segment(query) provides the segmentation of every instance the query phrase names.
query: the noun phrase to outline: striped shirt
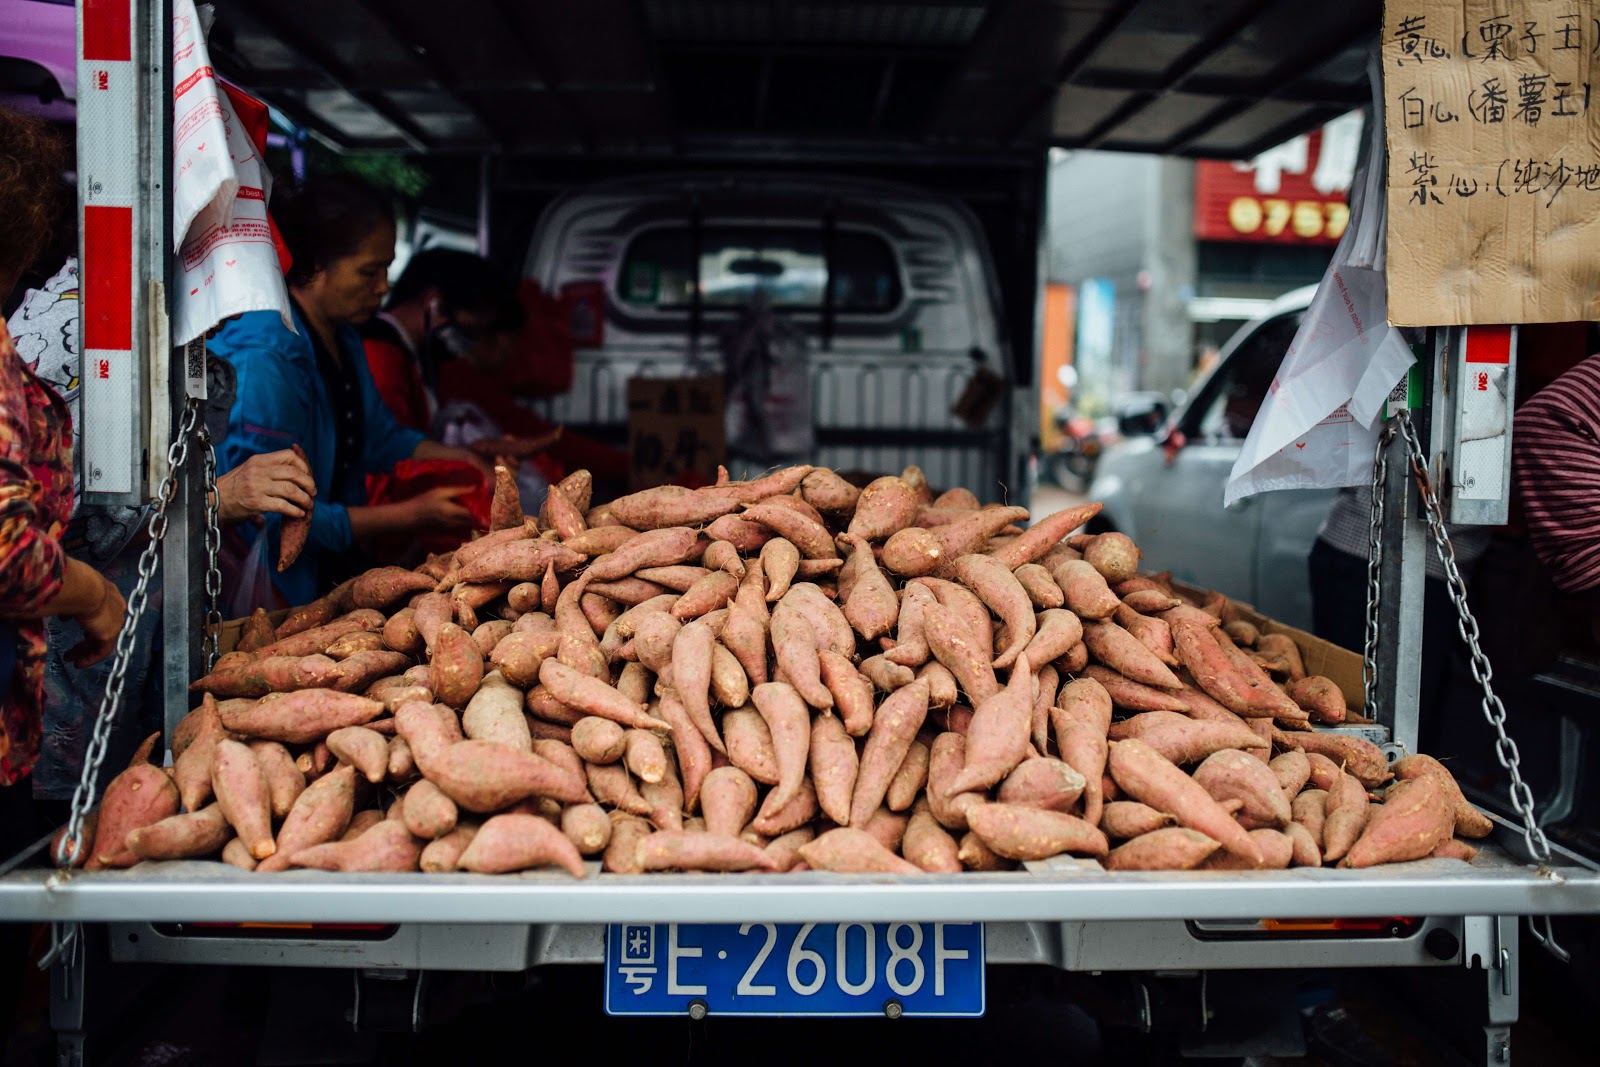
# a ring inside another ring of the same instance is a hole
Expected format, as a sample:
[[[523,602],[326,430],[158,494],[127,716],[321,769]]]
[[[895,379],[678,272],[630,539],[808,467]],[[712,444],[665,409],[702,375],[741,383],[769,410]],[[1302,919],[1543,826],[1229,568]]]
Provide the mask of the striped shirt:
[[[1600,589],[1600,355],[1592,355],[1530,398],[1516,413],[1512,457],[1514,486],[1522,507],[1530,541],[1540,560],[1546,565],[1557,588],[1570,594]]]

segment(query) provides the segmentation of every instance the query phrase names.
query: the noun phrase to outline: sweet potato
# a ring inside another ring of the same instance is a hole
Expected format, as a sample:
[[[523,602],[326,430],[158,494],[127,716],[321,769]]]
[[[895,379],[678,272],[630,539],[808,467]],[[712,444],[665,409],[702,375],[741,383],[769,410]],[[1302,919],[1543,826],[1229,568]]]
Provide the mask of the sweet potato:
[[[236,651],[253,653],[270,644],[277,638],[265,608],[257,608],[253,614],[246,620],[242,628],[240,638],[236,646]]]
[[[996,854],[975,832],[967,831],[958,842],[958,858],[965,869],[982,872],[995,872],[1009,870],[1015,867],[1014,862]]]
[[[1061,686],[1055,698],[1055,706],[1066,717],[1052,716],[1058,728],[1063,721],[1072,720],[1082,723],[1103,736],[1109,731],[1113,712],[1113,698],[1103,683],[1092,676],[1072,680]]]
[[[1172,824],[1174,820],[1172,816],[1136,801],[1115,801],[1104,805],[1098,825],[1110,838],[1128,840],[1140,837]]]
[[[637,843],[637,863],[641,871],[672,870],[730,872],[751,870],[774,871],[778,869],[777,861],[760,848],[733,836],[686,830],[652,833]]]
[[[1113,621],[1127,631],[1142,645],[1153,653],[1166,666],[1174,668],[1181,666],[1176,654],[1170,625],[1164,620],[1139,614],[1123,604],[1113,615]]]
[[[823,713],[812,720],[808,757],[810,774],[816,790],[821,811],[839,826],[849,825],[851,804],[859,769],[859,758],[855,744],[847,734],[842,719]]]
[[[1207,793],[1205,789],[1157,751],[1136,738],[1110,744],[1108,762],[1114,781],[1132,798],[1174,816],[1179,824],[1204,833],[1219,841],[1225,848],[1259,867],[1265,861],[1258,847],[1224,808]]]
[[[915,673],[912,669],[893,662],[883,655],[867,657],[859,664],[859,672],[871,682],[875,688],[884,692],[892,692],[912,683],[915,679]]]
[[[356,578],[351,590],[352,601],[356,607],[384,611],[411,594],[433,590],[436,583],[425,575],[399,567],[379,567],[368,571]]]
[[[176,814],[149,825],[131,829],[124,840],[126,849],[141,859],[158,860],[175,860],[205,857],[217,853],[233,835],[233,831],[218,805],[213,804],[193,813]]]
[[[1096,827],[1081,819],[1061,812],[1042,810],[1014,804],[991,803],[974,806],[967,811],[967,818],[972,830],[994,853],[1005,858],[1024,861],[1041,859],[1067,852],[1099,857],[1106,857],[1109,847],[1105,835]]]
[[[864,736],[871,728],[874,715],[872,682],[865,678],[846,657],[829,649],[818,653],[821,679],[828,689],[839,712],[846,733],[854,737]]]
[[[940,564],[936,571],[940,576],[953,575],[953,561],[964,555],[983,552],[989,539],[1013,523],[1026,521],[1028,514],[1026,508],[997,506],[983,508],[974,512],[964,512],[955,521],[932,527],[932,531],[940,546]],[[928,526],[927,511],[919,513],[918,525]],[[1007,559],[1002,559],[1000,564],[1009,566]]]
[[[275,631],[275,644],[330,623],[341,614],[331,599],[324,597],[302,606],[291,609]],[[261,648],[252,650],[259,652]]]
[[[1014,573],[1016,578],[1023,587],[1035,608],[1041,611],[1062,608],[1064,604],[1064,596],[1060,588],[1045,568],[1036,563],[1029,563],[1019,566]]]
[[[1361,868],[1387,862],[1400,862],[1426,857],[1450,839],[1456,820],[1455,805],[1438,775],[1425,775],[1400,781],[1385,792],[1382,804],[1374,809],[1361,836],[1339,866]]]
[[[630,772],[642,782],[652,784],[660,783],[668,774],[667,756],[660,740],[656,735],[646,730],[633,729],[628,731],[625,737],[624,763]]]
[[[855,576],[843,606],[844,615],[853,628],[864,640],[872,641],[893,630],[899,614],[899,602],[892,585],[879,568],[870,545],[865,539],[847,534],[840,540],[850,548]]]
[[[207,692],[220,699],[243,697],[260,697],[270,692],[291,692],[297,690],[332,686],[338,676],[338,663],[321,653],[302,656],[262,656],[245,664],[212,672],[192,683],[189,688],[193,692]]]
[[[1290,682],[1286,688],[1289,696],[1317,722],[1332,725],[1342,724],[1346,719],[1348,712],[1342,692],[1334,681],[1320,676],[1309,676]]]
[[[385,647],[412,657],[419,656],[423,650],[422,636],[416,624],[416,610],[410,606],[401,609],[389,618],[382,628],[381,635]]]
[[[693,811],[698,807],[703,783],[712,767],[713,757],[708,741],[689,717],[675,691],[669,689],[663,693],[657,710],[660,717],[669,724],[678,765],[686,810]]]
[[[921,870],[930,873],[959,873],[962,869],[956,840],[935,818],[925,805],[920,805],[912,813],[908,822],[901,847],[905,859]]]
[[[1122,533],[1109,532],[1097,536],[1083,549],[1084,559],[1110,583],[1118,583],[1134,577],[1142,554],[1131,539]]]
[[[1273,771],[1258,759],[1235,749],[1223,749],[1208,756],[1195,771],[1193,777],[1218,802],[1238,801],[1242,804],[1235,817],[1249,829],[1266,828],[1281,829],[1292,820],[1290,803]]]
[[[627,577],[642,568],[660,567],[677,565],[692,557],[698,545],[698,533],[685,525],[648,531],[631,538],[615,550],[594,560],[585,573],[590,580],[597,582],[613,581]]]
[[[924,607],[923,624],[930,651],[956,678],[962,690],[976,706],[1000,691],[1000,686],[995,677],[990,646],[978,644],[970,630],[965,627],[954,613],[942,604],[931,604]]]
[[[1249,835],[1262,854],[1262,862],[1256,863],[1230,852],[1220,851],[1213,854],[1198,868],[1205,870],[1286,870],[1294,860],[1294,840],[1279,830],[1268,828],[1257,828],[1249,831]]]
[[[801,497],[819,511],[829,516],[840,517],[852,516],[857,507],[861,493],[859,489],[834,472],[825,468],[814,468],[807,473],[800,484]]]
[[[767,501],[750,507],[742,514],[742,518],[766,526],[779,536],[788,540],[799,550],[803,558],[812,559],[838,558],[838,553],[825,526],[807,515],[791,507],[783,506],[773,501]]]
[[[201,706],[184,718],[184,724],[191,724],[192,740],[179,751],[174,741],[175,756],[172,776],[179,791],[183,807],[190,812],[198,811],[212,795],[210,779],[210,764],[216,743],[226,736],[217,701],[208,693],[203,696]]]
[[[288,814],[299,795],[307,786],[305,776],[296,765],[294,758],[281,743],[270,741],[254,741],[247,746],[252,750],[266,775],[272,816],[276,820],[280,820]],[[200,806],[188,807],[189,811],[198,811]]]
[[[881,541],[910,526],[917,515],[919,501],[915,491],[898,477],[881,477],[868,484],[859,494],[847,533],[871,541]]]
[[[392,804],[388,816],[382,809],[371,808],[356,812],[352,815],[346,829],[334,839],[343,842],[353,841],[388,818],[397,818],[401,810]],[[286,865],[293,853],[290,853],[284,857]]]
[[[715,520],[704,529],[707,536],[719,540],[725,540],[733,544],[742,552],[751,553],[756,552],[775,535],[770,529],[762,525],[737,516],[729,514]]]
[[[587,871],[576,846],[558,828],[537,815],[513,813],[494,816],[484,822],[458,860],[459,869],[481,873],[503,873],[547,866],[559,866],[578,879],[586,877]]]
[[[1106,691],[1115,706],[1138,712],[1161,711],[1185,712],[1189,706],[1180,694],[1138,683],[1110,669],[1096,665],[1091,665],[1083,669],[1082,676],[1098,682]]]
[[[880,873],[913,874],[922,873],[921,869],[895,855],[864,830],[842,827],[827,831],[799,850],[801,858],[813,869],[843,873]]]
[[[1061,759],[1081,775],[1085,783],[1082,795],[1085,820],[1095,824],[1099,822],[1105,797],[1102,780],[1107,760],[1108,748],[1106,732],[1058,710],[1057,714],[1052,712]]]
[[[1291,748],[1288,754],[1298,753],[1306,759],[1309,771],[1308,783],[1311,787],[1327,791],[1331,790],[1343,772],[1341,766],[1327,756],[1319,752],[1305,752],[1297,748]]]
[[[765,622],[736,601],[729,605],[727,619],[719,639],[743,667],[749,685],[753,687],[768,681],[767,666],[767,652],[768,632]]]
[[[533,720],[569,726],[574,725],[585,716],[584,712],[571,707],[555,697],[546,686],[541,684],[528,691],[524,703],[524,709]]]
[[[700,804],[708,833],[736,838],[756,812],[758,797],[756,784],[749,775],[735,766],[715,768],[707,775],[701,789]]]
[[[1157,655],[1126,630],[1112,621],[1102,620],[1084,623],[1084,642],[1095,659],[1133,681],[1149,686],[1171,690],[1180,689],[1182,684]]]
[[[1181,601],[1158,589],[1136,589],[1123,596],[1123,606],[1133,612],[1148,616],[1164,612],[1181,605]],[[1114,586],[1115,590],[1121,586]]]
[[[776,837],[812,823],[820,812],[818,797],[812,783],[807,779],[790,799],[782,805],[774,804],[772,797],[777,795],[775,790],[770,792],[747,829],[768,837]]]
[[[1240,725],[1207,721],[1197,721],[1175,712],[1146,712],[1113,724],[1108,736],[1114,741],[1137,737],[1172,762],[1181,765],[1199,762],[1222,750],[1254,746],[1257,739],[1249,729]]]
[[[909,527],[892,534],[885,543],[882,551],[881,566],[892,573],[905,578],[914,578],[935,573],[943,563],[944,551],[942,542],[932,531],[921,527]]]
[[[1030,739],[1036,751],[1042,754],[1048,750],[1050,731],[1050,714],[1059,690],[1059,675],[1055,668],[1047,663],[1036,672],[1034,683],[1034,697],[1030,713]]]
[[[1025,760],[1000,783],[996,798],[999,802],[1052,811],[1069,812],[1081,797],[1086,784],[1084,777],[1070,765],[1060,760],[1044,757],[1035,757]]]
[[[1415,754],[1403,758],[1395,763],[1391,769],[1396,777],[1402,781],[1425,777],[1435,777],[1445,794],[1449,797],[1455,814],[1454,832],[1459,836],[1476,839],[1487,837],[1492,831],[1494,824],[1465,798],[1453,776],[1443,764],[1433,757],[1421,754]]]
[[[1285,671],[1291,683],[1306,679],[1306,672],[1300,651],[1293,638],[1285,634],[1276,633],[1259,635],[1255,645],[1257,651],[1283,661],[1286,667]],[[1339,698],[1341,706],[1343,702],[1342,693]],[[1339,691],[1333,685],[1334,692]]]
[[[1033,697],[1030,666],[1025,655],[1018,659],[1006,687],[977,706],[967,738],[966,763],[962,773],[950,787],[952,794],[985,789],[1000,781],[1014,770],[1026,756],[1030,732]]]
[[[225,739],[218,742],[214,750],[211,774],[213,791],[224,816],[258,861],[271,856],[275,850],[272,831],[272,808],[270,791],[266,773],[250,748],[241,743]]]
[[[1319,850],[1323,847],[1326,816],[1327,791],[1320,789],[1307,789],[1291,799],[1291,811],[1294,822],[1305,827]]]
[[[1445,859],[1457,859],[1469,863],[1473,862],[1476,858],[1479,850],[1463,841],[1452,838],[1440,843],[1433,851],[1428,854],[1428,858]]]
[[[1333,863],[1343,858],[1361,835],[1369,819],[1369,803],[1365,788],[1352,775],[1344,773],[1327,794],[1322,847],[1324,862]]]
[[[408,741],[404,737],[397,736],[389,739],[388,752],[387,780],[392,783],[404,783],[420,774]]]
[[[930,752],[928,744],[918,740],[913,742],[899,768],[891,780],[885,802],[890,811],[898,813],[908,811],[926,787],[929,766]]]
[[[655,806],[646,800],[626,768],[619,763],[607,765],[585,764],[584,769],[589,789],[595,799],[601,803],[641,816],[650,817]]]
[[[703,553],[702,564],[711,571],[724,571],[734,576],[736,580],[744,578],[746,566],[736,546],[726,541],[713,540]]]
[[[1102,864],[1109,871],[1190,870],[1200,866],[1220,850],[1220,843],[1197,831],[1182,827],[1163,827],[1138,835],[1110,852]]]
[[[1390,779],[1391,773],[1382,751],[1373,743],[1363,738],[1346,735],[1306,731],[1291,733],[1275,730],[1275,743],[1285,750],[1300,748],[1309,755],[1314,753],[1324,755],[1353,775],[1366,787],[1374,789]]]
[[[759,562],[764,572],[767,587],[766,600],[770,603],[776,603],[788,591],[797,571],[800,560],[800,551],[793,543],[780,536],[770,540],[760,548]]]
[[[428,841],[435,840],[453,831],[459,818],[458,806],[434,784],[424,779],[411,785],[401,800],[403,822],[414,836]]]
[[[431,647],[429,685],[439,702],[457,708],[464,707],[476,692],[482,680],[484,663],[483,657],[468,632],[455,624],[446,622],[440,626]]]
[[[490,512],[490,530],[497,531],[522,527],[525,520],[520,499],[520,493],[513,472],[503,464],[496,464],[493,471],[494,477],[493,494]],[[551,496],[560,491],[553,485],[550,490]]]
[[[773,862],[775,870],[780,872],[789,871],[802,863],[798,850],[815,839],[815,831],[808,825],[776,837],[763,848],[765,852]]]
[[[475,823],[462,823],[449,833],[428,843],[421,852],[419,864],[422,871],[432,873],[447,873],[459,870],[460,857],[476,835],[479,825]]]
[[[631,702],[614,688],[594,678],[587,676],[556,660],[547,659],[540,667],[539,680],[556,699],[587,714],[608,718],[622,725],[647,729],[668,729],[667,725],[648,715],[643,707]]]
[[[603,855],[602,870],[613,873],[640,873],[643,869],[640,862],[639,847],[644,839],[652,835],[654,829],[646,820],[621,812],[613,811],[608,814],[611,822],[611,837]]]
[[[596,716],[586,716],[572,726],[572,746],[580,757],[589,762],[597,764],[611,764],[621,759],[626,750],[628,733],[626,729],[614,721]]]
[[[1282,832],[1290,842],[1291,865],[1299,867],[1319,867],[1323,864],[1320,847],[1306,826],[1298,822],[1289,822]]]
[[[856,635],[842,612],[814,582],[795,582],[780,602],[780,606],[796,611],[806,619],[815,634],[817,650],[830,649],[845,655],[852,655],[856,649]]]
[[[326,740],[329,749],[340,762],[354,767],[367,781],[375,784],[383,781],[387,774],[389,753],[387,740],[375,731],[361,726],[340,728],[329,734]]]
[[[290,857],[290,865],[323,870],[350,872],[403,872],[417,870],[423,846],[401,822],[386,819],[353,840],[320,844],[299,851]]]
[[[739,579],[724,571],[708,571],[703,568],[694,568],[699,574],[682,590],[682,594],[670,610],[673,617],[685,621],[701,617],[709,612],[725,607],[733,597],[738,587]],[[675,583],[659,582],[668,588],[675,588]],[[650,581],[659,581],[654,576]],[[651,575],[660,573],[652,570]]]
[[[892,693],[878,709],[863,749],[850,811],[850,824],[859,826],[876,810],[886,796],[889,786],[926,719],[928,708],[928,688],[926,683],[917,681]]]
[[[698,619],[684,626],[672,641],[672,671],[673,685],[691,719],[713,749],[724,753],[725,747],[712,718],[710,707],[710,685],[716,639],[715,631],[706,619]],[[626,724],[654,728],[645,723],[633,722]]]
[[[952,565],[954,573],[1005,625],[1009,643],[994,661],[996,669],[1009,668],[1033,638],[1038,628],[1032,602],[1023,586],[1006,566],[991,557],[978,554],[969,554],[955,558]]]
[[[794,687],[807,704],[819,710],[830,710],[833,705],[833,694],[822,682],[818,643],[814,628],[805,616],[781,601],[773,613],[771,625],[771,639],[777,666],[781,676]]]
[[[236,836],[226,842],[221,851],[220,858],[222,862],[245,871],[253,871],[259,869],[257,862],[244,845]]]
[[[758,782],[769,785],[776,785],[779,778],[777,758],[770,730],[761,715],[753,709],[739,709],[725,713],[722,720],[723,734],[727,744],[726,756],[733,766],[743,770]]]
[[[954,675],[941,663],[936,660],[931,660],[917,670],[916,679],[928,681],[930,694],[930,707],[937,709],[948,709],[954,705],[959,698],[958,686]]]
[[[581,804],[564,807],[561,817],[561,830],[582,857],[593,857],[603,854],[611,839],[613,827],[610,819],[605,810],[596,804]]]
[[[410,658],[399,652],[375,648],[358,651],[337,662],[329,677],[320,684],[345,692],[362,693],[376,681],[404,670],[411,664]],[[361,636],[379,639],[377,634],[365,634]]]
[[[769,800],[773,810],[783,807],[794,798],[806,773],[807,757],[810,741],[810,712],[795,687],[779,682],[762,684],[752,691],[752,699],[762,719],[767,724],[778,772],[778,781]]]
[[[1066,606],[1085,620],[1105,619],[1113,615],[1120,602],[1107,585],[1103,576],[1085,560],[1063,562],[1051,575],[1062,591]]]
[[[567,498],[578,511],[586,513],[590,511],[592,502],[593,476],[587,469],[578,469],[567,475],[557,484]]]
[[[1100,513],[1102,505],[1096,501],[1062,510],[1038,520],[1014,541],[991,554],[997,561],[1012,570],[1039,560],[1059,544],[1065,536]]]
[[[532,750],[532,739],[523,711],[524,693],[507,682],[499,671],[493,671],[485,676],[478,690],[468,702],[461,718],[462,729],[466,737],[498,743],[526,752]]]
[[[651,531],[666,528],[702,525],[737,510],[740,505],[734,497],[703,493],[676,486],[668,485],[649,489],[618,498],[606,506],[611,518],[617,523],[644,531]]]
[[[587,557],[596,557],[615,551],[639,534],[638,530],[619,525],[589,528],[574,537],[563,539],[563,543],[570,549]]]
[[[547,760],[485,741],[465,740],[452,745],[424,760],[418,759],[425,774],[462,808],[471,812],[487,813],[497,811],[533,795],[543,796],[566,803],[578,803],[590,800],[585,783],[563,768]]]
[[[1281,754],[1270,761],[1269,766],[1286,798],[1291,799],[1299,794],[1310,778],[1311,769],[1309,760],[1303,752],[1295,751]]]

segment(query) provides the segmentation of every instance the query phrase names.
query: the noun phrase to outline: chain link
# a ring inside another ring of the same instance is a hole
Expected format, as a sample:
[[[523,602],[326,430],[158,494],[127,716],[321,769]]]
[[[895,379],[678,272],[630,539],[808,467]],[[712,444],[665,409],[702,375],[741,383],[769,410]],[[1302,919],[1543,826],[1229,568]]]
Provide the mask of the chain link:
[[[85,821],[96,798],[96,783],[106,756],[112,727],[117,717],[127,671],[136,644],[139,625],[147,607],[149,586],[159,565],[160,547],[168,527],[167,510],[175,498],[181,469],[188,458],[188,440],[200,423],[202,401],[190,398],[167,452],[168,469],[158,489],[156,505],[148,524],[148,543],[138,562],[138,579],[126,602],[125,620],[115,642],[115,651],[104,694],[92,731],[80,780],[73,795],[66,832],[54,849],[57,864],[68,868],[77,862],[86,846],[81,839]]]
[[[217,454],[203,418],[198,424],[198,439],[203,448],[203,458],[206,525],[205,536],[207,563],[205,586],[207,612],[204,625],[203,651],[207,672],[215,665],[219,651],[219,642],[223,621],[219,607],[222,579],[219,563],[221,543],[220,514],[220,499],[216,489]]]
[[[1406,443],[1413,474],[1425,507],[1425,515],[1436,550],[1445,571],[1448,591],[1458,616],[1458,630],[1469,651],[1472,674],[1483,691],[1482,711],[1496,734],[1495,755],[1510,777],[1510,803],[1521,820],[1524,840],[1530,854],[1542,864],[1548,864],[1551,857],[1550,846],[1536,819],[1532,791],[1521,775],[1519,749],[1506,730],[1507,711],[1492,685],[1492,666],[1480,647],[1478,626],[1468,604],[1467,592],[1444,521],[1442,509],[1427,469],[1427,458],[1408,413],[1402,411],[1395,420]]]
[[[1391,421],[1380,436],[1375,449],[1373,482],[1371,488],[1368,552],[1368,574],[1363,672],[1364,682],[1364,715],[1375,719],[1379,718],[1378,708],[1380,699],[1377,651],[1379,644],[1381,573],[1383,550],[1382,529],[1385,505],[1384,501],[1387,476],[1387,450],[1395,435],[1395,427]]]

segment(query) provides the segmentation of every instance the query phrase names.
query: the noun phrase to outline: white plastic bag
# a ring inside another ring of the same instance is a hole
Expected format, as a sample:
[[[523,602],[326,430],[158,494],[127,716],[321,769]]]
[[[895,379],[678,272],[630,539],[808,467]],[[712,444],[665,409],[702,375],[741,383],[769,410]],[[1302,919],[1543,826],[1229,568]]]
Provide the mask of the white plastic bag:
[[[725,362],[727,407],[726,427],[729,456],[752,461],[759,467],[807,456],[814,446],[809,358],[806,336],[790,321],[773,310],[766,292],[758,290],[741,316],[720,338]]]
[[[173,7],[173,74],[174,86],[173,167],[174,239],[179,249],[172,332],[176,346],[192,341],[226,318],[249,311],[274,310],[293,328],[282,272],[266,212],[272,178],[211,65],[203,25],[192,0],[175,0]]]
[[[1384,125],[1380,96],[1374,93],[1374,112],[1369,126],[1366,158],[1352,188],[1351,220],[1250,431],[1226,486],[1224,506],[1259,492],[1280,489],[1336,488],[1369,481],[1386,398],[1416,360],[1398,330],[1387,325],[1384,251],[1386,222]]]

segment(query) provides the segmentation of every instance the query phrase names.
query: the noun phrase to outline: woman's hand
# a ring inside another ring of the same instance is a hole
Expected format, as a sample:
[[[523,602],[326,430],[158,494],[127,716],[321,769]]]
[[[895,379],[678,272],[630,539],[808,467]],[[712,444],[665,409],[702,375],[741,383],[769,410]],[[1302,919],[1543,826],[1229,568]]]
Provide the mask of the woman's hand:
[[[256,519],[264,513],[273,512],[299,519],[311,508],[316,489],[312,474],[304,458],[293,449],[278,452],[253,455],[243,464],[218,479],[219,519],[222,524],[233,524]]]
[[[465,487],[439,487],[404,502],[404,506],[410,509],[409,524],[414,531],[470,529],[473,521],[471,513],[457,499],[473,490]]]
[[[66,659],[78,668],[88,667],[103,660],[114,651],[117,637],[124,625],[126,608],[125,601],[117,587],[101,575],[102,595],[99,604],[87,613],[73,617],[84,633],[84,639],[66,653]]]

